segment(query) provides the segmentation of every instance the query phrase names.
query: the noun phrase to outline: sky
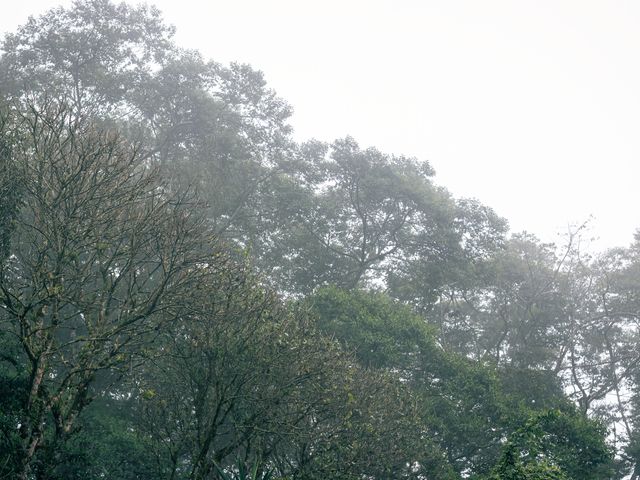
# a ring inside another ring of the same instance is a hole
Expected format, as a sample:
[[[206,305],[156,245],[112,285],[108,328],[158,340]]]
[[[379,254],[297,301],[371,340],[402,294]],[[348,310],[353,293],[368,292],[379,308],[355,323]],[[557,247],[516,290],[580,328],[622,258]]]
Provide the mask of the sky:
[[[385,152],[410,156],[430,162],[436,171],[436,181],[458,197],[475,197],[509,220],[513,232],[526,230],[546,241],[562,243],[568,230],[589,220],[587,249],[596,250],[630,244],[640,219],[640,2],[620,0],[437,0],[179,0],[155,0],[167,22],[176,26],[176,42],[183,47],[198,49],[205,57],[224,63],[232,61],[247,63],[264,72],[267,83],[292,105],[295,138],[301,140],[312,138],[329,141],[351,134],[363,147],[374,146]],[[71,5],[71,0],[30,0],[2,6],[0,33],[13,31],[32,14],[39,14],[56,5]]]

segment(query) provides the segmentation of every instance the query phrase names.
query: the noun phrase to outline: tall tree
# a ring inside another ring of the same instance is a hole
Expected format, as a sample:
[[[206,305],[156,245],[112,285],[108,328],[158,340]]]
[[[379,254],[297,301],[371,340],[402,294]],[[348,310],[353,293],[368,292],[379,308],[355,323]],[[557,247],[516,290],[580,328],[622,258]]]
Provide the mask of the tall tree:
[[[364,150],[350,137],[336,141],[329,147],[315,141],[300,146],[295,172],[289,176],[289,182],[281,185],[287,203],[281,206],[280,215],[288,219],[279,230],[268,235],[269,244],[262,255],[267,263],[277,260],[283,267],[271,273],[275,282],[290,292],[307,293],[319,285],[334,284],[346,288],[381,286],[398,283],[396,271],[419,259],[428,258],[441,269],[465,243],[470,251],[484,240],[471,228],[473,209],[453,200],[445,189],[435,186],[432,181],[433,171],[427,162],[420,162],[415,159],[384,154],[373,148]],[[485,218],[499,235],[505,227],[494,214]]]
[[[66,100],[74,115],[99,117],[109,126],[116,125],[129,138],[142,143],[146,155],[165,166],[165,173],[173,185],[195,185],[210,206],[209,217],[217,231],[244,246],[248,245],[261,223],[258,206],[270,191],[269,181],[276,172],[285,168],[292,147],[287,120],[291,113],[290,107],[267,86],[262,73],[246,65],[231,64],[227,67],[203,59],[197,52],[181,50],[172,42],[173,28],[166,25],[157,9],[144,6],[134,7],[105,0],[76,0],[70,8],[56,8],[40,17],[32,18],[15,33],[7,35],[2,43],[0,62],[0,95],[14,101],[22,101],[45,94]]]
[[[529,480],[544,479],[595,479],[610,478],[613,473],[612,450],[604,441],[604,432],[602,426],[589,421],[586,417],[580,414],[563,412],[556,410],[549,410],[532,415],[525,424],[515,431],[504,445],[502,457],[493,472],[488,478],[494,480],[525,479]]]
[[[70,10],[60,7],[52,10],[39,17],[31,17],[28,22],[14,33],[8,34],[3,41],[3,54],[0,63],[1,92],[3,96],[25,100],[36,92],[45,92],[54,97],[63,98],[68,102],[73,113],[83,115],[91,114],[106,115],[113,113],[121,106],[126,112],[126,99],[148,79],[154,67],[161,63],[171,45],[172,28],[164,25],[157,9],[144,6],[131,7],[123,3],[117,5],[107,0],[86,0],[75,2]]]
[[[11,236],[10,254],[0,265],[0,302],[3,312],[1,331],[17,338],[24,361],[20,366],[29,379],[19,424],[22,446],[19,452],[12,452],[22,460],[20,478],[27,478],[39,450],[51,449],[55,452],[73,432],[78,415],[91,400],[91,387],[101,371],[116,372],[129,364],[130,359],[161,323],[171,318],[182,301],[182,297],[201,277],[206,241],[198,214],[187,209],[188,196],[168,194],[162,187],[155,169],[150,169],[139,149],[111,131],[100,131],[89,121],[81,121],[62,103],[50,101],[41,106],[34,105],[26,112],[14,110],[3,124],[20,135],[11,153],[16,177],[22,193]]]

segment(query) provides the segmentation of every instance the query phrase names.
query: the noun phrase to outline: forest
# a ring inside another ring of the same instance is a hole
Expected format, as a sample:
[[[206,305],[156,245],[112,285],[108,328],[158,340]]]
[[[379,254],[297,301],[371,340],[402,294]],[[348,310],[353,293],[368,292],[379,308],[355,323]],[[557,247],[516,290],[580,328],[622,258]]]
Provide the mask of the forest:
[[[29,20],[0,43],[0,479],[335,480],[569,480],[640,479],[640,233],[634,244],[594,254],[581,249],[581,227],[569,233],[562,244],[545,244],[529,233],[511,233],[507,221],[478,200],[458,198],[436,183],[434,170],[426,161],[363,146],[349,135],[328,143],[293,140],[290,106],[267,85],[261,71],[244,64],[223,65],[176,44],[173,30],[155,7],[120,4],[107,0],[78,0],[69,8],[57,8]]]

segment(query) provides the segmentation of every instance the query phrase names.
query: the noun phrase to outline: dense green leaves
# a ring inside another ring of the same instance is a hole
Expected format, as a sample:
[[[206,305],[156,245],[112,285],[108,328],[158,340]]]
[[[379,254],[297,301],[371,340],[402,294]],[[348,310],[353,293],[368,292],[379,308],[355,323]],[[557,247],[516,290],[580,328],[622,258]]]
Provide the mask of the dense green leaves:
[[[490,478],[501,479],[521,478],[596,479],[609,478],[613,474],[612,463],[612,451],[604,442],[602,428],[575,412],[561,412],[557,410],[547,410],[533,415],[519,428],[511,436],[503,448],[502,456]]]
[[[369,368],[382,368],[405,371],[409,376],[419,360],[419,356],[436,349],[431,330],[427,324],[407,307],[395,302],[387,296],[379,293],[370,294],[360,291],[350,292],[331,287],[320,290],[306,300],[310,309],[317,317],[320,331],[339,340],[347,350],[351,350],[362,365]]]

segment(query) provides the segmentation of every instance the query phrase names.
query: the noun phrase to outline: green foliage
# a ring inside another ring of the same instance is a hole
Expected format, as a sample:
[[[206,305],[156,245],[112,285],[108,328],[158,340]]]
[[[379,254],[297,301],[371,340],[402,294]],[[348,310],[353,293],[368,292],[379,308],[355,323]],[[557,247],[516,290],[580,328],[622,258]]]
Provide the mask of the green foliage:
[[[259,463],[255,462],[252,467],[248,467],[243,461],[239,459],[234,471],[226,471],[215,465],[216,471],[221,480],[272,480],[272,472],[269,470],[262,470]]]
[[[638,469],[638,310],[640,306],[640,246],[613,250],[593,260],[580,254],[571,237],[564,253],[526,233],[506,239],[506,222],[476,200],[456,199],[435,184],[429,163],[361,147],[352,138],[296,145],[291,138],[290,107],[268,87],[261,72],[242,64],[221,65],[174,45],[172,31],[155,8],[113,3],[108,0],[77,0],[70,9],[56,8],[4,37],[0,61],[0,475],[8,478],[229,479],[449,479],[453,478],[591,480],[616,477],[604,428],[587,414],[623,425],[624,461],[628,472]],[[617,405],[594,407],[619,392],[632,392],[630,403],[618,394]],[[296,301],[288,304],[266,285]]]
[[[39,17],[32,17],[14,33],[6,35],[3,42],[3,53],[0,63],[0,82],[3,86],[2,94],[12,99],[23,98],[24,94],[37,95],[45,92],[50,96],[69,102],[77,113],[89,111],[103,115],[113,112],[114,107],[130,92],[136,92],[150,75],[152,67],[162,61],[170,45],[173,29],[163,24],[158,10],[147,6],[131,7],[123,3],[118,5],[106,0],[86,0],[77,2],[69,9],[59,8],[53,9]]]
[[[119,373],[151,338],[150,333],[170,318],[169,310],[203,273],[204,245],[211,244],[210,235],[202,228],[201,217],[185,208],[186,194],[162,194],[160,179],[156,171],[143,166],[145,158],[137,148],[114,133],[97,130],[91,120],[74,117],[65,103],[48,100],[25,110],[15,109],[4,128],[20,134],[12,158],[23,193],[13,224],[10,255],[0,263],[0,304],[2,308],[1,332],[15,339],[20,348],[20,366],[28,380],[28,396],[23,399],[20,426],[20,462],[27,471],[40,450],[55,459],[61,446],[74,431],[76,420],[92,399],[90,391],[99,372]]]
[[[488,471],[497,458],[501,438],[509,429],[501,394],[495,373],[492,369],[454,354],[442,354],[438,357],[425,360],[424,369],[417,379],[416,388],[422,398],[423,417],[436,433],[441,447],[446,453],[449,462],[459,474],[466,472],[478,473]]]
[[[433,337],[433,330],[407,308],[382,294],[359,291],[348,292],[331,286],[319,290],[304,302],[316,316],[319,328],[354,352],[360,363],[367,368],[384,369],[403,379],[420,402],[418,421],[431,433],[455,470],[480,475],[489,473],[500,457],[503,438],[526,424],[528,428],[538,428],[531,438],[544,435],[548,451],[572,478],[593,478],[610,473],[611,463],[610,449],[603,440],[605,433],[597,424],[577,413],[565,396],[556,376],[551,372],[509,368],[496,369],[453,353],[448,353],[437,347]],[[548,467],[528,465],[522,466],[533,476],[538,468]]]
[[[49,474],[52,479],[76,480],[110,478],[121,480],[132,480],[162,478],[168,473],[168,462],[153,456],[149,442],[140,435],[133,427],[131,400],[104,398],[96,399],[79,420],[76,434],[64,445],[64,449],[58,456],[54,470]]]
[[[513,455],[507,454],[506,453],[499,466],[494,473],[487,477],[487,480],[571,480],[563,472],[560,468],[544,460],[525,463],[516,460]]]
[[[19,428],[21,420],[24,416],[24,406],[28,397],[28,391],[29,385],[27,373],[24,367],[24,360],[21,355],[19,346],[12,337],[8,335],[0,328],[0,478],[13,478],[20,470],[20,459],[23,446],[19,434]]]
[[[381,293],[369,293],[362,291],[349,291],[327,286],[305,299],[309,309],[317,318],[317,324],[320,331],[339,340],[346,349],[353,351],[356,357],[363,366],[371,368],[382,368],[407,371],[413,368],[419,355],[436,349],[432,330],[422,319],[411,312],[410,308],[402,305]]]
[[[433,171],[428,163],[405,157],[385,154],[373,148],[361,149],[354,139],[349,137],[334,141],[330,146],[316,142],[300,145],[296,161],[287,173],[296,186],[285,193],[298,200],[280,211],[281,225],[269,235],[270,242],[259,254],[258,262],[276,263],[282,267],[271,273],[277,286],[291,293],[308,294],[316,287],[330,284],[349,289],[388,283],[400,291],[398,272],[407,270],[420,259],[427,258],[439,268],[453,260],[454,253],[468,248],[469,254],[490,243],[480,239],[492,228],[482,229],[477,223],[478,215],[471,215],[473,210],[453,201],[446,190],[435,186],[432,181]],[[482,219],[496,222],[494,226],[499,235],[504,231],[495,214]]]
[[[21,183],[17,169],[13,157],[13,149],[17,140],[13,131],[8,127],[7,123],[11,121],[11,116],[1,98],[0,101],[0,215],[0,261],[4,261],[10,252],[10,245],[11,235],[15,226],[14,224],[18,209],[22,192],[20,188]]]
[[[570,479],[597,479],[610,478],[613,473],[613,451],[604,441],[604,428],[576,412],[562,412],[558,410],[545,410],[531,415],[529,419],[511,435],[503,450],[502,456],[490,478],[500,479],[523,478],[546,478],[544,474],[550,475],[548,478]]]
[[[136,428],[147,438],[151,449],[158,458],[170,459],[170,470],[175,478],[205,478],[218,465],[226,468],[228,460],[241,454],[260,456],[263,449],[270,449],[278,439],[277,432],[283,436],[296,427],[298,389],[318,368],[313,357],[314,347],[299,335],[297,321],[282,309],[274,295],[264,290],[244,268],[232,261],[227,253],[219,252],[216,258],[216,272],[196,287],[185,301],[183,313],[171,327],[165,329],[158,341],[155,359],[137,372],[131,387],[137,398],[135,406]]]
[[[492,465],[497,455],[500,437],[504,431],[503,412],[498,383],[494,372],[461,356],[444,352],[434,341],[433,329],[406,307],[383,294],[341,290],[333,287],[321,289],[306,300],[311,311],[317,316],[319,328],[325,333],[336,338],[348,349],[353,350],[360,363],[367,368],[379,368],[391,372],[408,385],[417,403],[418,413],[416,419],[433,437],[448,459],[451,466],[458,472],[473,470],[485,471]]]
[[[164,168],[166,177],[174,188],[196,188],[209,206],[208,214],[216,232],[244,247],[256,242],[257,229],[266,229],[272,220],[267,211],[273,190],[269,185],[272,178],[286,166],[293,148],[287,121],[291,113],[290,107],[267,86],[262,73],[246,65],[234,64],[223,66],[211,61],[204,61],[199,53],[178,48],[173,41],[173,28],[164,23],[159,11],[153,7],[116,4],[108,0],[80,0],[67,9],[58,8],[31,19],[15,33],[7,35],[2,43],[3,54],[0,58],[0,81],[3,97],[12,102],[23,102],[25,98],[55,98],[69,105],[74,115],[89,116],[106,128],[116,128],[130,140],[141,143],[149,157]],[[255,211],[262,211],[261,219],[256,217]]]
[[[439,338],[442,343],[468,355],[473,347],[470,336],[475,333],[470,325],[466,325],[463,308],[466,303],[471,301],[477,288],[486,288],[493,281],[495,274],[492,264],[493,258],[504,250],[507,223],[491,209],[475,200],[463,199],[452,199],[448,211],[447,227],[438,229],[429,218],[420,220],[422,232],[415,239],[411,239],[410,246],[387,273],[388,292],[391,296],[411,305],[418,311],[428,316],[430,322],[440,327]],[[465,325],[470,332],[461,331]],[[440,318],[445,314],[450,318]]]

